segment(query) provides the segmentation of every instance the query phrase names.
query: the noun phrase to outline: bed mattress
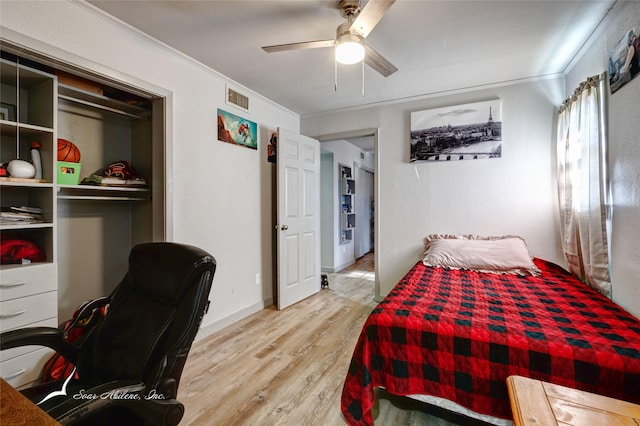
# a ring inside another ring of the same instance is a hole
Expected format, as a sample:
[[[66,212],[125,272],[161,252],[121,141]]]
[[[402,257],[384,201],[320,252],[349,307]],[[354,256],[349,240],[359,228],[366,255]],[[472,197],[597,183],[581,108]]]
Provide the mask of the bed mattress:
[[[533,260],[542,273],[537,277],[426,267],[420,261],[403,277],[389,294],[372,312],[364,325],[354,352],[343,390],[341,405],[346,420],[350,425],[372,424],[371,408],[374,402],[374,387],[383,387],[395,395],[428,395],[449,400],[480,414],[507,419],[512,418],[505,379],[510,375],[520,375],[629,401],[640,404],[640,321],[557,265],[540,259]]]

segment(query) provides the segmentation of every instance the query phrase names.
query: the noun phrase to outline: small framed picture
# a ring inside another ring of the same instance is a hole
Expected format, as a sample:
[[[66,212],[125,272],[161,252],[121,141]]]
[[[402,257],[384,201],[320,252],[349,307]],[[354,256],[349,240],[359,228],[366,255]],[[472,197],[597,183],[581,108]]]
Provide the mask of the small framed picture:
[[[267,147],[267,156],[268,162],[275,163],[277,162],[277,157],[276,153],[277,147],[277,133],[276,131],[272,131],[267,133],[271,135]]]
[[[611,93],[613,93],[640,74],[640,36],[639,32],[640,24],[635,27],[629,28],[613,47],[609,50],[609,80]]]
[[[15,106],[10,104],[2,103],[0,103],[0,120],[10,121],[14,121],[16,120],[15,113]]]
[[[218,140],[224,142],[246,147],[257,150],[258,146],[257,135],[257,124],[228,112],[218,109],[218,115],[217,119],[218,125]]]

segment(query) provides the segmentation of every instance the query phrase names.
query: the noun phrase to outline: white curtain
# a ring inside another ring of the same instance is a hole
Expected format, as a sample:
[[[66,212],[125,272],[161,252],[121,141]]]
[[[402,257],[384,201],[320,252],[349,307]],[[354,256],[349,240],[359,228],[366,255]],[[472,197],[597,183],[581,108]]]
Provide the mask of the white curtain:
[[[606,75],[592,77],[582,83],[570,98],[565,101],[559,112],[557,138],[557,163],[559,200],[561,223],[561,234],[564,251],[570,272],[575,274],[588,284],[607,296],[611,298],[611,283],[609,271],[608,238],[607,230],[609,187],[607,173],[605,86]]]

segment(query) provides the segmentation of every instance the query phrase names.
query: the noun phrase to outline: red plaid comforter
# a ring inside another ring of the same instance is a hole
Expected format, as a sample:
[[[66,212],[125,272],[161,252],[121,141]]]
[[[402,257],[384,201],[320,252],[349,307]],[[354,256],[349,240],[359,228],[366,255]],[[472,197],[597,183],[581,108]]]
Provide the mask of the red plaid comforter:
[[[344,417],[350,425],[373,424],[370,410],[374,401],[374,387],[382,386],[395,395],[425,394],[449,399],[476,412],[504,418],[511,418],[506,379],[510,375],[521,375],[633,402],[640,403],[640,321],[594,290],[583,284],[559,266],[539,259],[533,259],[542,272],[539,277],[493,274],[425,267],[421,262],[412,268],[381,303],[373,310],[364,326],[354,352],[343,390],[341,404]]]

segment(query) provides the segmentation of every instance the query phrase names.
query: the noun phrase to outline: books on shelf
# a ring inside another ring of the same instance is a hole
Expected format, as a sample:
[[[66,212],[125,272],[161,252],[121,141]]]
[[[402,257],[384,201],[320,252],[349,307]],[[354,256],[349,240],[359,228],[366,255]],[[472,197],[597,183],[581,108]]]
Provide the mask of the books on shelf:
[[[13,206],[6,209],[2,209],[0,212],[0,225],[15,225],[26,224],[43,223],[45,221],[42,215],[42,209],[34,207],[22,206],[21,207]]]
[[[109,186],[120,187],[147,187],[147,181],[143,178],[122,179],[113,177],[105,177],[98,175],[92,175],[82,180],[81,185]]]
[[[146,187],[147,185],[146,180],[142,178],[124,179],[115,178],[109,177],[103,177],[102,180],[101,185],[114,186],[140,187]]]
[[[126,179],[122,179],[109,177],[103,177],[101,181],[101,185],[113,185],[115,186],[126,185],[127,181]]]

